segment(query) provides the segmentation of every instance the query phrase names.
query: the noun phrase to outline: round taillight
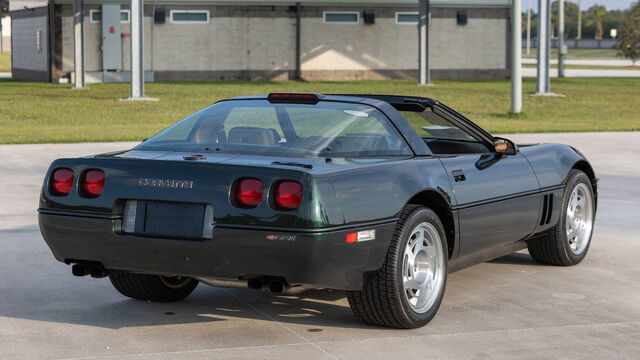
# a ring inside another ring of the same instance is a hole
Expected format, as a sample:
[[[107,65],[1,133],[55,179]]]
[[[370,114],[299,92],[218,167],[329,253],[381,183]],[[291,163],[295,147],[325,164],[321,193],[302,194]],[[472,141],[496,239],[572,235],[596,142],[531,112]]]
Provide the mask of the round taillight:
[[[58,196],[62,196],[66,195],[70,193],[72,189],[74,180],[74,174],[72,170],[67,168],[59,168],[54,171],[52,175],[51,188],[51,193]]]
[[[86,197],[96,197],[102,194],[104,189],[105,181],[105,173],[101,170],[90,170],[85,172],[83,180],[83,195]]]
[[[236,188],[236,192],[235,199],[238,206],[249,208],[256,207],[262,200],[264,187],[262,182],[258,179],[250,178],[246,178],[238,181]]]
[[[291,181],[281,181],[277,186],[275,192],[274,201],[277,208],[285,210],[291,210],[295,209],[299,207],[302,201],[303,191],[303,186],[297,182]]]

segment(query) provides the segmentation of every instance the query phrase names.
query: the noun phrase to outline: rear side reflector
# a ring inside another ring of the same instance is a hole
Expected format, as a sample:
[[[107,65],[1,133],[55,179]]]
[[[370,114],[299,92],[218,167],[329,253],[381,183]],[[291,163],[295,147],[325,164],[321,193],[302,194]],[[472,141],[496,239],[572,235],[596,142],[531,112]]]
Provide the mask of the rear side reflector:
[[[235,199],[238,206],[249,208],[256,207],[262,200],[264,187],[262,182],[258,179],[250,178],[246,178],[238,181],[236,188],[236,192]]]
[[[309,93],[272,93],[268,95],[268,101],[272,103],[299,103],[316,104],[319,100],[318,95]]]
[[[345,236],[345,243],[349,244],[353,243],[360,242],[375,240],[375,230],[366,230],[364,231],[357,232],[351,233],[347,233]]]
[[[303,191],[303,186],[297,182],[293,181],[282,181],[276,186],[274,201],[277,208],[283,210],[290,210],[297,209],[300,205],[302,201]]]
[[[83,179],[83,191],[82,195],[86,197],[97,197],[101,195],[104,191],[105,179],[105,173],[101,170],[90,170],[85,173]]]
[[[74,180],[74,174],[72,170],[67,168],[59,168],[54,171],[52,176],[51,183],[51,193],[58,196],[62,196],[66,195],[70,193],[72,189]]]

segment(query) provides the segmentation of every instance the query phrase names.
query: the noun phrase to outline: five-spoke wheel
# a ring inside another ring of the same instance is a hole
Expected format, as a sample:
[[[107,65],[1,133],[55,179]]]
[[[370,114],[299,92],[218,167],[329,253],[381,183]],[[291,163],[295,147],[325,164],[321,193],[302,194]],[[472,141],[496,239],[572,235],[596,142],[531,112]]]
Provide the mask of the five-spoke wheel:
[[[402,212],[389,248],[383,267],[367,281],[363,290],[346,292],[349,303],[356,316],[368,323],[376,325],[403,328],[415,328],[425,325],[435,316],[443,297],[446,284],[448,252],[445,230],[437,214],[429,208],[410,204]]]
[[[575,265],[582,261],[586,255],[590,245],[592,235],[596,204],[593,187],[591,180],[583,171],[573,169],[568,175],[560,209],[559,219],[556,225],[542,238],[530,241],[528,245],[530,255],[537,261],[541,263],[555,265]]]

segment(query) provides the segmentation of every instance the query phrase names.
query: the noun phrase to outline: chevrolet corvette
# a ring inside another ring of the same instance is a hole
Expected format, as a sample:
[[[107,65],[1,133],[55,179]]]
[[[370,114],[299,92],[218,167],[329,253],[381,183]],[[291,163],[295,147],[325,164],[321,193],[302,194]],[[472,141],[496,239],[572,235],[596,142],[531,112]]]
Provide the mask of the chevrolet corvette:
[[[116,290],[129,298],[165,302],[186,298],[200,282],[211,286],[245,288],[280,294],[296,294],[311,288],[343,290],[355,315],[365,323],[396,328],[417,328],[433,319],[443,299],[448,273],[527,248],[533,259],[544,264],[566,266],[581,263],[589,249],[596,210],[598,181],[590,162],[575,148],[560,144],[519,144],[490,134],[459,113],[434,99],[408,96],[370,95],[330,95],[303,93],[276,93],[222,100],[178,122],[131,149],[92,156],[54,160],[45,176],[38,212],[41,233],[56,259],[70,265],[74,276],[108,277]]]

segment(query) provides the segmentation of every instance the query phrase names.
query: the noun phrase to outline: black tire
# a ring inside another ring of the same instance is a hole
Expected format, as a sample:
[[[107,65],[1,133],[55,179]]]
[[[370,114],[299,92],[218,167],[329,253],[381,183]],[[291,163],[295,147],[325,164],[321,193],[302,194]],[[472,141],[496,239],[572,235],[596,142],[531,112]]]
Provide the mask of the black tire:
[[[191,294],[198,284],[198,281],[192,278],[180,278],[164,277],[157,275],[152,275],[122,272],[114,272],[109,272],[109,277],[114,287],[123,295],[134,299],[157,302],[171,302],[181,300]]]
[[[572,169],[569,173],[565,182],[565,188],[563,194],[558,223],[543,237],[532,241],[528,243],[528,250],[532,258],[537,262],[548,265],[567,266],[575,265],[581,262],[586,256],[590,245],[595,215],[595,199],[592,184],[588,176],[580,170]],[[566,231],[567,227],[566,218],[570,196],[579,184],[583,184],[588,188],[591,199],[592,208],[591,231],[590,229],[586,247],[583,251],[577,254],[571,249],[569,238]]]
[[[400,328],[417,328],[425,325],[433,319],[437,312],[442,301],[446,285],[448,252],[445,231],[443,225],[435,212],[425,207],[412,205],[407,207],[401,212],[384,264],[378,272],[367,280],[363,290],[357,291],[350,291],[346,293],[350,306],[355,315],[366,323],[373,325]],[[437,231],[441,244],[441,262],[443,271],[441,284],[438,288],[439,293],[428,310],[418,313],[411,307],[407,298],[403,284],[403,265],[405,253],[405,248],[415,228],[425,222],[431,224]]]

